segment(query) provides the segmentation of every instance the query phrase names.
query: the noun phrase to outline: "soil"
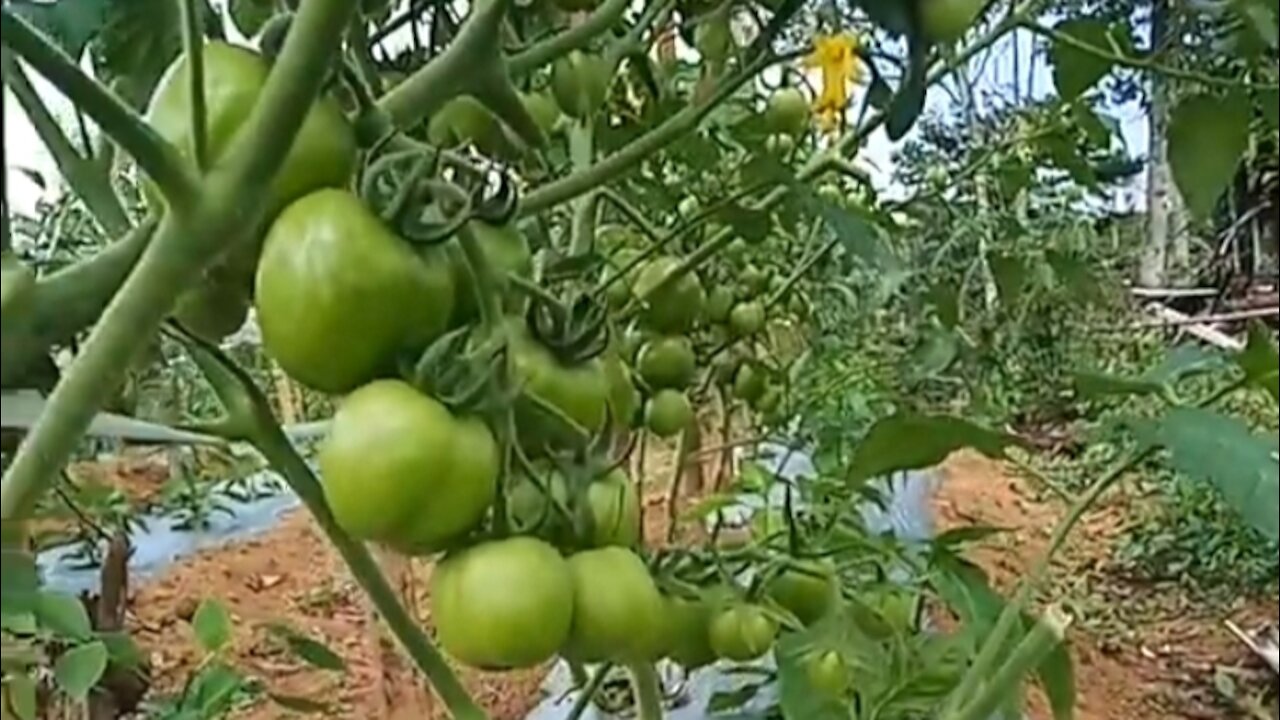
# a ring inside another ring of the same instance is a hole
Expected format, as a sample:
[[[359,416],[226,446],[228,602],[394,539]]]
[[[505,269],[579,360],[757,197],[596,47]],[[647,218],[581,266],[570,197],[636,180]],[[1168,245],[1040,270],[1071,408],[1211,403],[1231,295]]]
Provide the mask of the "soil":
[[[1229,619],[1246,630],[1275,625],[1280,612],[1278,598],[1243,599],[1228,608],[1200,603],[1173,589],[1143,585],[1108,572],[1108,558],[1131,510],[1130,499],[1117,494],[1084,520],[1052,571],[1057,581],[1051,594],[1074,614],[1091,616],[1070,634],[1077,674],[1078,720],[1199,720],[1235,718],[1273,718],[1275,676],[1224,625]],[[1008,530],[971,551],[970,557],[987,571],[995,585],[1008,594],[1044,553],[1054,526],[1065,513],[1065,503],[1046,499],[1029,481],[980,456],[964,454],[953,457],[944,468],[944,480],[935,498],[935,512],[941,530],[962,525],[984,525]],[[1033,698],[1032,720],[1051,718],[1041,698]],[[1097,618],[1100,607],[1109,611]]]
[[[237,620],[232,662],[262,680],[271,693],[320,699],[332,708],[327,717],[367,720],[449,717],[440,703],[428,696],[377,622],[340,561],[305,513],[298,511],[266,535],[188,559],[157,580],[133,590],[130,623],[150,655],[156,691],[175,691],[199,662],[188,621],[203,597],[221,598]],[[1222,624],[1230,618],[1246,629],[1275,623],[1280,612],[1277,599],[1243,601],[1231,609],[1201,607],[1175,592],[1128,583],[1104,573],[1111,541],[1122,529],[1126,498],[1117,498],[1088,518],[1055,570],[1056,578],[1090,577],[1092,592],[1104,594],[1100,606],[1142,608],[1102,624],[1081,622],[1072,632],[1079,695],[1078,720],[1158,720],[1275,717],[1269,705],[1263,715],[1249,714],[1242,701],[1271,691],[1275,678]],[[970,551],[973,559],[1007,592],[1027,571],[1047,546],[1049,532],[1065,510],[1061,502],[1045,499],[1031,483],[980,457],[960,454],[946,463],[934,508],[941,529],[977,524],[1008,529]],[[543,670],[498,675],[461,672],[464,682],[495,720],[518,720],[539,702]],[[283,621],[334,648],[348,664],[345,675],[310,669],[293,658],[265,625]],[[660,544],[667,534],[666,482],[671,470],[670,447],[653,448],[646,464],[645,517],[646,535]],[[425,564],[390,561],[389,568],[429,629],[425,587],[431,569]],[[237,720],[273,720],[289,714],[264,700],[236,714]],[[1068,582],[1053,591],[1068,594],[1068,610],[1090,606]],[[1033,697],[1032,720],[1050,720],[1042,700]],[[1220,689],[1233,683],[1242,702],[1232,702]]]

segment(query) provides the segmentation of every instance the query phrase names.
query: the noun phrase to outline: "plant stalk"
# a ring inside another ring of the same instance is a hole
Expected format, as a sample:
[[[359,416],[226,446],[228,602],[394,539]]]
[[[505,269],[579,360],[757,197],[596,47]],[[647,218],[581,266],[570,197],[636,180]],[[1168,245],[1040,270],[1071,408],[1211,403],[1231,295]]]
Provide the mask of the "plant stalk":
[[[628,667],[631,676],[637,704],[638,720],[663,720],[663,710],[661,684],[653,663],[635,663]]]
[[[943,717],[947,720],[986,720],[995,716],[1001,706],[1009,700],[1017,689],[1045,660],[1064,640],[1072,619],[1064,614],[1060,608],[1052,607],[1019,644],[1004,664],[984,685],[979,696],[957,713]]]
[[[207,112],[204,77],[203,40],[203,18],[201,10],[196,4],[198,0],[181,0],[182,37],[188,75],[190,100],[191,150],[198,172],[204,172],[209,167]]]

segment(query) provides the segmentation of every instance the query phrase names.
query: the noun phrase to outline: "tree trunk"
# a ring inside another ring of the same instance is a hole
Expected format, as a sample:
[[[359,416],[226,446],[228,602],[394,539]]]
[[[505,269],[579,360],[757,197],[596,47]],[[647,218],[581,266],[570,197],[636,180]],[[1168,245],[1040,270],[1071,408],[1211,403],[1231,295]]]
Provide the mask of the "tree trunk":
[[[1169,116],[1172,104],[1171,87],[1168,79],[1157,73],[1152,73],[1149,118],[1149,154],[1147,195],[1148,215],[1147,235],[1139,271],[1139,285],[1147,287],[1161,287],[1173,282],[1185,282],[1190,265],[1190,241],[1187,229],[1185,206],[1173,180],[1168,154],[1168,135]],[[1173,29],[1171,0],[1154,0],[1151,27],[1152,46],[1158,56],[1166,59],[1174,53],[1177,36]]]

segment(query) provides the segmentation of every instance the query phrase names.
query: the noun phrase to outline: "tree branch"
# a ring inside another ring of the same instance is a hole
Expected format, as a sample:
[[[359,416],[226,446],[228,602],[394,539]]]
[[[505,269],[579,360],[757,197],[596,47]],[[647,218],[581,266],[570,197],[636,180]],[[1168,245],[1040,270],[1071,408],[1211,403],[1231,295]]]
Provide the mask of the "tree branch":
[[[183,163],[174,148],[163,139],[140,117],[120,99],[82,71],[75,62],[28,23],[6,6],[0,10],[0,41],[54,85],[121,147],[132,156],[139,166],[158,186],[171,206],[189,207],[196,195],[197,180]]]

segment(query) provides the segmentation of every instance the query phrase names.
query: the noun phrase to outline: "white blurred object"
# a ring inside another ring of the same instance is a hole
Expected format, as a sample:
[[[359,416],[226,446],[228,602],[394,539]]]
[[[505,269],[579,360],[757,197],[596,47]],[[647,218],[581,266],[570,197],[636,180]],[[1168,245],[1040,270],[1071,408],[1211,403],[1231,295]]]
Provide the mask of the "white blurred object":
[[[1263,629],[1251,634],[1247,633],[1229,619],[1225,624],[1230,631],[1256,654],[1271,666],[1274,672],[1280,675],[1280,631],[1275,626]]]

